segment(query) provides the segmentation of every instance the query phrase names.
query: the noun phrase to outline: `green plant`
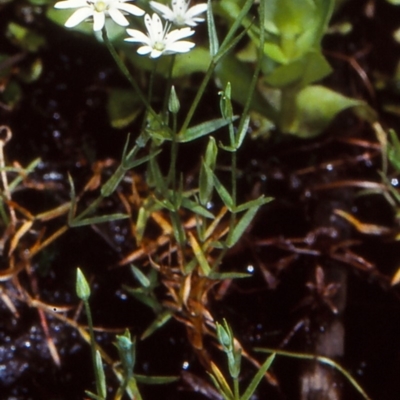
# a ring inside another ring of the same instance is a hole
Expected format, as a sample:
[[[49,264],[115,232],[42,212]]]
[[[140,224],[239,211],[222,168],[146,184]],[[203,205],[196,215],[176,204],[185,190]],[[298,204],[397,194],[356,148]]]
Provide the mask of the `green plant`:
[[[211,369],[210,376],[219,393],[220,393],[225,400],[249,400],[254,393],[257,387],[274,360],[275,354],[270,355],[259,369],[242,395],[240,395],[239,386],[239,378],[241,367],[242,350],[235,339],[231,328],[225,319],[222,324],[216,323],[216,327],[218,340],[227,358],[228,362],[229,373],[233,383],[233,390],[216,364],[211,363]]]

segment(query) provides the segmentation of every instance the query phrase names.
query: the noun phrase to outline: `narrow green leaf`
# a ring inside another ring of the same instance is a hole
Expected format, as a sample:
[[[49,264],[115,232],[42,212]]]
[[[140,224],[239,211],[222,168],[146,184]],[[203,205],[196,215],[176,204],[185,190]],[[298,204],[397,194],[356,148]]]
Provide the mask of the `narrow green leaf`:
[[[149,287],[151,283],[149,279],[147,277],[142,271],[132,264],[131,265],[131,270],[136,279],[138,280],[142,287],[148,288]]]
[[[139,244],[142,240],[147,223],[150,213],[146,208],[142,206],[139,210],[137,219],[136,224],[136,240],[137,240]]]
[[[219,42],[216,29],[213,12],[211,0],[208,0],[207,15],[208,37],[209,37],[210,53],[213,58],[218,52],[219,48]]]
[[[171,203],[168,199],[160,200],[155,197],[152,199],[163,209],[167,209],[172,212],[175,212],[176,210],[175,206]]]
[[[147,162],[155,157],[159,154],[161,153],[162,149],[158,149],[146,156],[142,157],[138,159],[127,163],[123,162],[122,167],[126,170],[132,169],[138,166]]]
[[[219,118],[204,122],[187,129],[183,134],[182,132],[177,135],[177,142],[182,143],[189,142],[201,137],[209,134],[227,125],[231,122],[223,118]],[[234,116],[232,120],[233,121],[237,119],[237,116]]]
[[[70,186],[70,190],[71,206],[69,210],[68,217],[68,223],[71,227],[71,224],[73,220],[74,214],[76,207],[76,196],[74,184],[73,180],[70,174],[68,174],[68,177]]]
[[[89,299],[91,293],[89,284],[88,283],[84,275],[80,269],[81,268],[77,268],[76,283],[76,291],[77,295],[81,300],[86,301]]]
[[[236,244],[252,221],[259,208],[259,206],[255,206],[248,209],[242,217],[234,228],[232,234],[228,236],[228,238],[227,243],[228,247],[232,247],[235,243]]]
[[[229,80],[226,85],[225,90],[220,91],[219,93],[220,97],[220,108],[221,114],[223,118],[229,120],[230,122],[232,121],[233,113],[233,109],[231,99],[231,83]]]
[[[223,398],[225,400],[232,400],[235,398],[233,397],[231,397],[230,394],[225,392],[223,387],[220,384],[214,375],[210,373],[208,373],[214,385],[219,393]],[[231,395],[233,396],[233,394]]]
[[[116,189],[124,177],[126,172],[124,168],[120,165],[110,178],[109,178],[101,188],[101,195],[105,197],[107,197],[111,195]]]
[[[214,173],[214,184],[216,189],[218,193],[228,210],[232,212],[234,207],[233,199],[232,198],[226,189],[219,180]],[[207,165],[206,168],[208,168]]]
[[[213,172],[215,168],[218,151],[215,139],[210,136],[205,155],[204,160],[202,164],[200,169],[199,184],[199,196],[200,202],[204,207],[210,200],[212,195],[214,184],[213,176]],[[203,164],[208,165],[209,169],[206,169]]]
[[[229,272],[221,273],[211,272],[208,277],[209,279],[218,280],[223,280],[227,279],[228,280],[233,279],[237,279],[248,278],[252,276],[252,275],[247,273],[233,272]]]
[[[99,351],[97,349],[96,352],[96,362],[97,376],[99,380],[99,388],[101,393],[99,393],[100,396],[105,399],[106,397],[106,384],[104,370],[101,356]]]
[[[173,312],[169,310],[165,310],[165,311],[159,314],[156,318],[145,331],[141,336],[141,340],[144,340],[164,325],[172,318]]]
[[[224,39],[224,40],[219,49],[218,53],[220,53],[224,52],[226,48],[230,46],[232,39],[234,36],[237,30],[241,25],[244,18],[247,17],[248,13],[250,9],[253,4],[254,0],[246,0],[246,1],[236,19],[232,25]]]
[[[182,198],[182,207],[189,209],[191,211],[196,214],[203,216],[207,218],[214,219],[214,215],[206,209],[199,204],[187,198]]]
[[[264,375],[267,371],[272,363],[275,357],[275,353],[273,353],[267,359],[260,368],[252,380],[244,393],[240,398],[240,400],[249,400],[253,394]]]
[[[122,285],[122,287],[126,292],[134,297],[139,301],[153,310],[154,313],[157,314],[161,312],[162,308],[161,304],[159,303],[157,299],[156,299],[147,292],[145,292],[143,288],[138,288],[136,289],[128,287],[124,285]]]
[[[212,362],[211,361],[211,366],[212,374],[210,374],[210,375],[215,378],[213,380],[214,384],[217,383],[216,387],[220,393],[221,394],[226,398],[230,400],[234,400],[235,398],[230,387],[222,373],[216,365]]]
[[[208,276],[211,272],[211,268],[206,258],[202,249],[198,243],[196,239],[190,231],[189,233],[189,240],[196,258],[199,263],[201,269],[204,276]]]
[[[346,378],[357,391],[362,395],[365,400],[373,400],[368,395],[358,383],[351,375],[348,371],[347,371],[339,364],[333,360],[327,357],[323,356],[319,356],[314,354],[293,352],[291,351],[280,350],[265,348],[255,348],[254,350],[259,352],[268,353],[272,353],[283,356],[305,360],[312,360],[313,362],[317,361],[323,364],[329,365],[337,370],[346,377]]]
[[[105,400],[105,398],[97,395],[87,390],[85,390],[85,394],[91,398],[91,399],[98,400]]]
[[[104,223],[107,222],[111,222],[117,220],[125,219],[130,217],[131,216],[127,214],[115,213],[117,214],[112,214],[90,218],[75,221],[73,220],[69,223],[70,227],[79,227],[88,225]]]
[[[134,376],[138,383],[148,384],[153,385],[162,384],[166,384],[174,382],[180,379],[180,377],[178,376],[146,376],[138,374],[134,374]]]
[[[248,114],[245,118],[245,119],[239,132],[237,133],[236,138],[236,149],[239,149],[241,146],[246,135],[247,134],[250,121],[250,117]]]
[[[28,175],[40,164],[41,160],[40,157],[29,163],[29,164],[26,168],[22,169],[18,168],[17,167],[16,172],[24,172],[24,174],[20,174],[14,179],[9,183],[9,189],[11,192],[22,182],[23,178],[23,177]]]
[[[263,195],[258,198],[254,200],[249,201],[240,205],[236,207],[235,212],[239,213],[253,207],[257,206],[259,207],[270,202],[275,198],[271,197],[264,197]]]

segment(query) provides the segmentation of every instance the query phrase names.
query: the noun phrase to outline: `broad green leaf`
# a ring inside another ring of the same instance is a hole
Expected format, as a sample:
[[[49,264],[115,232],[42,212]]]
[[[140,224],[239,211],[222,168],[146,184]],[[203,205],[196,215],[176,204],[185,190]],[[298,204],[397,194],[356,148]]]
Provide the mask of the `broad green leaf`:
[[[8,25],[6,34],[16,45],[26,51],[31,52],[36,52],[40,49],[45,46],[46,42],[45,37],[36,33],[29,29],[18,24],[12,22]]]
[[[124,128],[133,122],[138,116],[142,110],[140,99],[138,98],[136,94],[133,90],[125,89],[120,89],[114,88],[108,93],[107,106],[106,106],[109,119],[111,126],[118,129]]]
[[[254,393],[257,387],[274,360],[275,356],[275,353],[272,353],[267,359],[260,368],[250,383],[246,390],[240,398],[240,400],[250,400],[251,397]]]
[[[215,73],[220,87],[226,87],[227,83],[231,82],[232,89],[231,98],[236,101],[245,106],[247,100],[254,72],[250,66],[240,61],[232,54],[228,54],[219,62],[215,68]],[[255,111],[275,121],[277,120],[277,115],[274,109],[264,98],[258,91],[254,91],[250,105],[250,110]]]
[[[241,237],[252,221],[259,208],[259,206],[253,206],[246,211],[234,228],[232,234],[230,233],[228,237],[227,243],[228,247],[232,247]]]
[[[300,88],[322,79],[333,71],[325,58],[320,52],[312,51],[306,54],[302,57],[290,63],[275,67],[272,72],[268,74],[263,78],[265,83],[275,88],[283,88],[290,85],[297,84]]]
[[[323,131],[330,123],[337,114],[342,111],[349,108],[369,108],[365,102],[358,100],[349,98],[322,86],[314,85],[316,86],[308,86],[299,92],[295,100],[295,116],[291,125],[285,133],[291,133],[297,136],[305,138],[314,137]]]
[[[209,67],[211,61],[211,57],[208,49],[201,47],[196,47],[190,51],[190,54],[181,54],[176,56],[173,68],[172,77],[177,78],[187,76],[194,73],[205,73]]]
[[[195,126],[189,128],[184,132],[177,134],[177,142],[182,143],[189,142],[209,134],[227,125],[231,122],[223,118],[218,118],[201,123]],[[237,119],[237,117],[233,117],[233,120]]]
[[[6,83],[5,86],[4,90],[0,93],[0,97],[1,101],[7,105],[12,110],[21,99],[23,94],[20,84],[15,80],[13,79]]]

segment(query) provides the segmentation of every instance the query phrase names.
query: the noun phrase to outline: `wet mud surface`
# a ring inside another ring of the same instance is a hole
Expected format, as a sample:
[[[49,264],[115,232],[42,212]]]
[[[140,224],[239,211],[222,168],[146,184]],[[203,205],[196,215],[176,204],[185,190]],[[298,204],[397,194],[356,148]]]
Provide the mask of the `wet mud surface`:
[[[400,291],[391,285],[390,280],[400,263],[400,244],[393,239],[400,229],[394,210],[380,194],[360,195],[362,182],[380,183],[381,156],[379,144],[372,129],[350,114],[342,114],[321,137],[307,141],[274,135],[271,140],[248,141],[239,154],[239,196],[247,200],[263,193],[276,199],[261,210],[239,244],[229,252],[222,265],[224,271],[250,272],[252,277],[214,288],[208,293],[209,309],[216,320],[226,318],[244,349],[261,362],[267,355],[251,352],[254,347],[282,348],[292,351],[313,353],[317,343],[322,343],[322,352],[334,351],[336,358],[357,380],[373,400],[398,398],[397,378],[400,367]],[[24,165],[40,156],[42,160],[30,179],[31,188],[15,193],[13,200],[36,215],[69,200],[68,172],[72,175],[79,191],[91,176],[93,162],[100,160],[111,160],[103,173],[108,177],[119,158],[128,132],[137,128],[117,130],[110,127],[105,107],[109,87],[126,87],[105,49],[88,38],[66,32],[38,16],[32,24],[49,38],[47,46],[40,53],[44,71],[39,81],[23,86],[23,98],[12,111],[0,109],[1,123],[11,126],[14,138],[7,146],[7,160],[17,160]],[[74,286],[76,267],[80,266],[91,279],[93,294],[91,301],[94,323],[103,330],[95,334],[99,342],[114,359],[118,356],[112,342],[127,326],[138,337],[155,318],[147,308],[126,293],[120,283],[134,287],[135,281],[127,267],[117,267],[118,262],[134,249],[128,223],[116,222],[108,225],[70,230],[33,259],[30,273],[20,273],[20,283],[34,299],[38,295],[45,304],[71,306],[71,311],[58,313],[72,319],[78,303]],[[1,283],[2,293],[7,293],[15,309],[0,300],[0,399],[83,399],[85,390],[94,388],[89,347],[76,328],[54,316],[46,315],[48,335],[44,331],[43,314],[21,297],[12,279]],[[383,2],[350,1],[337,17],[338,21],[348,19],[354,24],[354,31],[347,37],[327,37],[324,45],[335,72],[325,83],[345,94],[366,99],[381,113],[384,124],[400,131],[399,118],[383,112],[382,105],[386,100],[398,99],[398,87],[394,85],[372,93],[351,64],[336,55],[363,54],[356,60],[369,77],[376,73],[392,75],[397,61],[399,45],[388,39],[400,20]],[[181,376],[179,382],[163,386],[140,386],[144,399],[218,399],[197,353],[190,344],[185,326],[177,320],[172,320],[148,339],[138,342],[136,373]],[[254,399],[298,399],[306,372],[316,363],[278,356],[271,369],[277,385],[263,381]],[[353,214],[360,220],[389,228],[383,235],[363,235],[338,214],[337,209]],[[361,398],[343,377],[329,370],[327,375],[343,400]],[[187,177],[197,173],[198,164],[187,163],[187,151],[200,163],[199,148],[188,146],[180,164]],[[341,325],[338,342],[331,350],[321,337],[337,323]],[[205,348],[221,366],[226,362],[209,337],[205,337]],[[243,360],[242,385],[246,386],[256,371],[249,361]],[[20,23],[26,23],[17,4],[3,9]],[[111,197],[102,207],[104,212],[121,212],[120,203]],[[58,367],[49,349],[50,335],[61,359]],[[105,368],[110,389],[117,385],[110,368]],[[61,226],[61,221],[49,221],[46,229],[52,233]],[[376,5],[373,17],[366,16],[366,7],[370,2]],[[85,315],[75,313],[76,321],[85,326]],[[218,101],[215,88],[210,88],[210,101]],[[88,204],[91,198],[89,193],[82,201]]]

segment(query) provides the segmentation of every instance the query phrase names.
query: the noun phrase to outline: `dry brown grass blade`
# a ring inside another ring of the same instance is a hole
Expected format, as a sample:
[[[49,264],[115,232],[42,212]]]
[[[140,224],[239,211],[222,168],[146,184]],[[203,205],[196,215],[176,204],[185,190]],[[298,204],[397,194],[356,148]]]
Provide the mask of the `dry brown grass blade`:
[[[31,228],[33,224],[33,221],[25,221],[21,226],[16,232],[12,239],[10,244],[10,248],[8,253],[8,257],[10,257],[18,245],[18,244],[20,240]]]
[[[351,224],[358,232],[369,235],[386,235],[391,233],[393,231],[389,228],[384,226],[373,224],[364,223],[359,220],[352,215],[342,210],[336,209],[333,212],[337,215],[343,218]]]

